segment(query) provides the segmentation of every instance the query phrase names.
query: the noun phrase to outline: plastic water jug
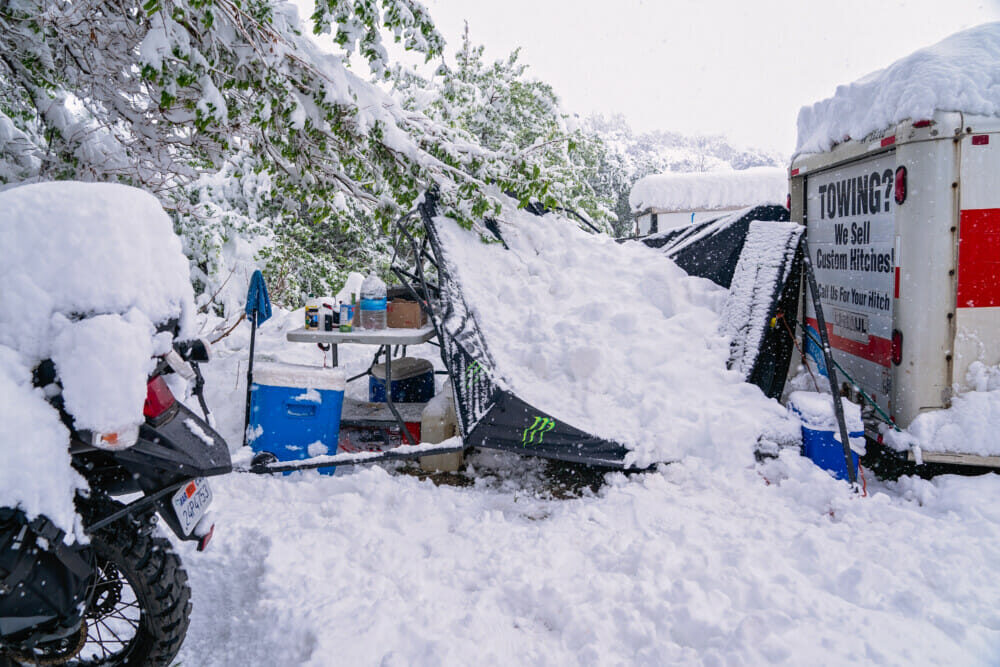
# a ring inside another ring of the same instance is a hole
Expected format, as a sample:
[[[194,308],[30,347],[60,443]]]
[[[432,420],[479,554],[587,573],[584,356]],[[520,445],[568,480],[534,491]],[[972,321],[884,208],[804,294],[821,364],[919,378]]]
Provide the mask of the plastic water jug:
[[[361,288],[360,313],[359,317],[361,330],[374,330],[385,329],[387,325],[387,292],[385,283],[373,272],[363,282]]]

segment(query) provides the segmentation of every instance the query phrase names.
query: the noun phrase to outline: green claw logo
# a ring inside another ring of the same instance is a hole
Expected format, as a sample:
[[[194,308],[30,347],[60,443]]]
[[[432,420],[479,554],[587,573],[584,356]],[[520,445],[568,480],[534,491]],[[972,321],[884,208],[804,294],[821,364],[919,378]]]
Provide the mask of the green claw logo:
[[[465,382],[467,390],[474,385],[480,373],[483,369],[478,361],[474,361],[466,368],[465,375]]]
[[[555,428],[555,423],[553,419],[547,417],[535,416],[534,421],[530,427],[524,429],[522,435],[522,446],[526,447],[529,444],[534,443],[537,434],[537,443],[542,444],[544,435]]]

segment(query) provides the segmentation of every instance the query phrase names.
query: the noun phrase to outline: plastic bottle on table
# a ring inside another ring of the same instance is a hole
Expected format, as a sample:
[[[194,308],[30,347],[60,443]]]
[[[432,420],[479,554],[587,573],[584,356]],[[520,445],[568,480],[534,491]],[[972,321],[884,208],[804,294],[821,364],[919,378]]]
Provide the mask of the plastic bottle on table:
[[[364,330],[374,330],[385,329],[387,325],[387,292],[385,283],[373,272],[364,280],[361,287],[360,312],[360,327]]]
[[[322,301],[311,294],[305,305],[305,321],[304,325],[306,329],[317,330],[321,328],[321,316],[320,309]]]

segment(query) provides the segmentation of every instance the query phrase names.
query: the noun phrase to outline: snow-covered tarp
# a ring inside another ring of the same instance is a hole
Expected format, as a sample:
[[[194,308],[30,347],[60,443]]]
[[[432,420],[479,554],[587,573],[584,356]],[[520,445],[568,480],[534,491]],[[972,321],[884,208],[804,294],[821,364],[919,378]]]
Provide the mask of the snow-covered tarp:
[[[539,217],[513,209],[505,209],[499,226],[508,249],[498,243],[483,243],[478,233],[464,230],[446,216],[434,219],[452,270],[493,360],[496,373],[493,382],[535,407],[587,433],[620,444],[629,450],[625,463],[642,467],[692,454],[748,463],[759,435],[786,425],[786,412],[777,402],[768,400],[755,386],[744,383],[740,373],[728,370],[729,339],[719,333],[719,313],[728,293],[707,280],[690,276],[659,253],[641,244],[619,244],[607,237],[585,233],[575,224],[554,214]]]
[[[726,210],[764,203],[784,203],[788,186],[788,178],[786,170],[780,167],[755,167],[743,170],[727,171],[678,173],[674,172],[647,176],[634,183],[629,196],[629,201],[632,212],[638,214],[650,209],[665,211]]]
[[[67,431],[43,390],[32,385],[32,370],[42,359],[54,361],[67,411],[73,415],[77,428],[114,432],[141,422],[147,374],[152,369],[152,355],[169,351],[170,333],[156,334],[154,326],[175,318],[184,330],[194,312],[188,265],[170,220],[154,196],[124,185],[68,182],[23,185],[0,193],[0,396],[0,506],[19,506],[30,516],[45,514],[67,532],[74,529],[73,492],[85,484],[70,466]]]
[[[839,86],[833,96],[801,109],[798,118],[797,154],[823,152],[849,138],[860,139],[875,131],[882,130],[906,119],[918,120],[931,118],[935,111],[953,111],[992,116],[1000,116],[1000,22],[981,25],[952,35],[938,43],[919,50],[853,83]]]
[[[656,248],[689,274],[707,278],[724,288],[729,288],[752,221],[788,222],[788,210],[782,205],[771,205],[751,206],[704,222],[697,222],[686,227],[669,230],[642,238],[641,242],[651,248]]]
[[[754,371],[768,365],[767,374],[770,378],[779,375],[781,386],[790,358],[791,347],[784,330],[772,324],[772,320],[780,306],[783,291],[796,289],[797,282],[790,286],[786,285],[792,273],[795,255],[804,227],[796,223],[752,221],[750,225],[735,270],[721,320],[722,332],[731,339],[730,365],[749,381],[753,381]],[[792,318],[796,309],[789,308]]]

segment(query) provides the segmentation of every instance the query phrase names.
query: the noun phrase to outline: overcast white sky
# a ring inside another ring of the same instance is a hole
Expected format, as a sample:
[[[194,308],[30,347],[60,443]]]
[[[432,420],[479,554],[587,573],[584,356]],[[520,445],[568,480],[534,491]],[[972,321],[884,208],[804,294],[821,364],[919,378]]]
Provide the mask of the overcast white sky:
[[[486,45],[487,55],[497,59],[519,45],[530,72],[554,86],[567,110],[583,114],[622,112],[636,130],[664,129],[688,133],[724,133],[739,144],[775,149],[790,155],[794,148],[796,116],[800,107],[831,95],[838,84],[848,83],[961,29],[1000,18],[1000,0],[841,1],[727,0],[712,2],[701,0],[616,0],[601,2],[590,0],[423,0],[452,49],[459,45],[463,21],[468,19],[473,40]]]
[[[1000,0],[851,0],[820,3],[808,0],[668,0],[423,0],[448,43],[448,60],[460,43],[464,20],[468,20],[473,41],[485,45],[488,58],[501,58],[519,45],[529,73],[553,85],[567,111],[581,114],[622,112],[637,131],[658,129],[688,133],[727,134],[735,143],[793,153],[798,108],[832,95],[838,84],[849,83],[949,34],[984,22],[1000,20]],[[311,0],[296,0],[306,18],[311,10]]]

